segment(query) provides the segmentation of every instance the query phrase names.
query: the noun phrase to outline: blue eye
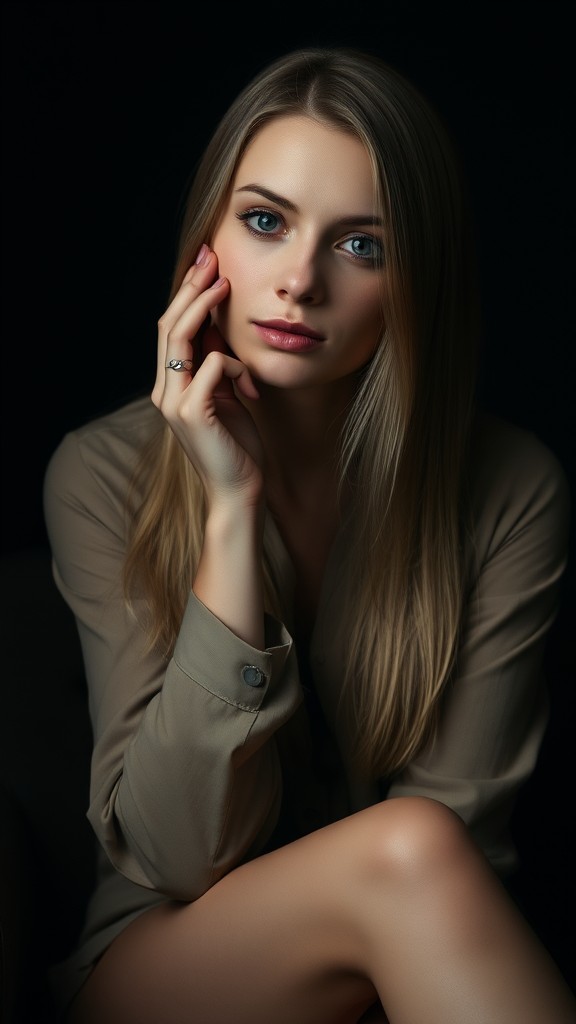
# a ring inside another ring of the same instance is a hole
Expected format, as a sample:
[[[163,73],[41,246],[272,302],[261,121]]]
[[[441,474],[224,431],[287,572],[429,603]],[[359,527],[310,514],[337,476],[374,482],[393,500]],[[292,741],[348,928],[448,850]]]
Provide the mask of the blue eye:
[[[259,235],[271,234],[277,231],[281,223],[280,217],[267,210],[258,210],[252,209],[247,211],[237,214],[238,218],[245,223],[248,230],[254,234]]]
[[[383,261],[382,244],[376,239],[366,235],[357,235],[347,239],[341,245],[344,250],[357,259],[375,263]],[[350,246],[349,250],[344,247]]]

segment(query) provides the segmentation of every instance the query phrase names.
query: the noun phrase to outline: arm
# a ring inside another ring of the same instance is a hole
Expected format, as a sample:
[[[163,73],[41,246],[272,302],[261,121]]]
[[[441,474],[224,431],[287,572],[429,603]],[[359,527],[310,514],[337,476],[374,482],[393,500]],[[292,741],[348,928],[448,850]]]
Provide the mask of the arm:
[[[126,472],[116,438],[82,431],[65,438],[48,466],[45,485],[45,508],[56,582],[76,617],[84,655],[94,739],[89,818],[114,867],[135,882],[181,899],[193,899],[239,862],[263,846],[275,826],[281,795],[281,782],[274,736],[277,729],[290,717],[302,699],[291,639],[279,623],[266,619],[266,650],[255,649],[234,634],[191,593],[173,658],[167,661],[145,649],[146,638],[138,620],[143,609],[136,604],[136,618],[126,610],[119,582],[124,549],[123,482]],[[264,683],[256,688],[245,683],[241,668],[248,663],[261,669]]]
[[[120,581],[125,550],[124,498],[139,440],[130,441],[131,424],[116,420],[68,436],[53,457],[45,479],[45,510],[57,584],[77,618],[85,661],[94,734],[89,820],[114,866],[133,881],[180,899],[195,899],[227,871],[262,848],[276,824],[281,798],[281,778],[274,733],[289,719],[302,699],[291,639],[281,625],[264,615],[260,589],[261,509],[261,473],[247,448],[257,447],[253,424],[225,381],[234,379],[239,390],[251,390],[243,366],[220,351],[211,353],[194,376],[165,371],[167,341],[183,345],[205,319],[210,303],[218,302],[217,291],[205,287],[216,271],[213,264],[195,289],[190,273],[159,329],[159,376],[153,397],[204,481],[208,510],[206,541],[173,656],[168,662],[146,649],[144,604],[135,602],[135,616],[126,609]],[[257,686],[244,668],[255,665]],[[188,358],[189,350],[169,354]],[[234,423],[234,438],[225,424]]]
[[[389,790],[389,797],[418,794],[436,798],[456,810],[497,870],[504,875],[514,866],[516,857],[509,833],[510,818],[518,791],[532,773],[547,723],[547,695],[542,666],[546,637],[557,610],[568,545],[569,495],[564,473],[553,455],[536,439],[507,428],[504,432],[490,430],[485,436],[485,450],[480,452],[474,507],[476,529],[470,576],[472,580],[456,667],[445,696],[437,739],[396,778]]]
[[[157,373],[152,398],[202,482],[207,510],[203,547],[193,590],[237,635],[257,646],[261,646],[263,637],[263,602],[261,569],[263,502],[262,448],[256,428],[240,398],[257,400],[259,395],[245,366],[229,354],[230,350],[219,332],[211,323],[204,329],[216,306],[229,296],[229,281],[217,276],[217,258],[213,251],[203,245],[195,264],[188,270],[178,291],[159,323]],[[190,368],[177,373],[168,366],[175,360]]]

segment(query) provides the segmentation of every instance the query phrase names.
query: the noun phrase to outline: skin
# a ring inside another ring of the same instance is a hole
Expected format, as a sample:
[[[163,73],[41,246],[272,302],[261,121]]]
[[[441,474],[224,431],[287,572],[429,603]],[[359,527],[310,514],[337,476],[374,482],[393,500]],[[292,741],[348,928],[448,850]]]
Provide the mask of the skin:
[[[576,1007],[557,969],[517,911],[458,817],[445,806],[426,798],[400,798],[359,812],[235,869],[192,904],[164,905],[142,914],[110,945],[73,1004],[69,1024],[188,1024],[192,1020],[208,1024],[353,1024],[365,1013],[378,1020],[405,1024],[576,1024]],[[342,230],[342,217],[373,214],[369,157],[357,140],[305,118],[283,118],[264,127],[245,153],[211,247],[203,250],[159,323],[158,370],[153,397],[203,481],[208,509],[204,543],[194,586],[197,596],[235,633],[256,647],[263,647],[261,564],[263,508],[270,504],[293,559],[298,579],[298,642],[305,644],[335,523],[337,425],[354,387],[354,374],[369,359],[382,334],[382,273],[350,256],[351,239],[367,234],[383,243],[381,228],[357,224]],[[269,349],[253,326],[253,319],[303,320],[326,339],[313,351],[300,354]],[[192,374],[165,370],[169,358],[194,358],[208,313],[214,322],[201,339],[205,358]],[[236,215],[254,207],[269,213],[250,222],[275,226],[273,239],[252,236]],[[248,184],[272,190],[293,205],[289,212],[252,191],[237,191]]]
[[[298,582],[298,624],[301,637],[306,639],[312,626],[326,560],[336,529],[336,450],[339,424],[354,389],[354,374],[370,357],[383,334],[385,281],[374,260],[384,252],[383,227],[370,223],[375,214],[370,161],[362,144],[356,139],[306,118],[285,117],[264,126],[243,157],[211,249],[200,253],[200,263],[192,268],[160,324],[158,374],[153,396],[203,480],[209,505],[207,540],[193,589],[204,603],[243,639],[262,646],[262,602],[258,561],[264,498],[275,515],[296,569]],[[252,321],[276,319],[305,322],[326,339],[312,353],[279,352],[264,344]],[[209,312],[216,327],[203,337],[205,358],[194,378],[164,370],[169,358],[193,358],[195,337]],[[211,589],[223,557],[246,570],[244,597]],[[273,203],[250,185],[273,193],[282,199]],[[239,526],[238,505],[242,505],[244,529]],[[247,222],[238,216],[256,210]]]
[[[384,251],[383,228],[369,224],[375,213],[371,169],[364,146],[355,138],[305,118],[285,117],[266,126],[247,151],[240,165],[232,193],[213,241],[221,272],[230,282],[230,295],[214,312],[214,319],[238,358],[248,367],[254,379],[270,387],[308,391],[307,398],[317,405],[319,389],[329,394],[336,381],[351,395],[351,375],[369,360],[383,332],[381,276],[373,258]],[[303,354],[285,353],[269,348],[256,334],[252,321],[275,318],[304,322],[324,336],[325,341],[312,352]],[[271,201],[261,190],[276,194],[281,201]]]

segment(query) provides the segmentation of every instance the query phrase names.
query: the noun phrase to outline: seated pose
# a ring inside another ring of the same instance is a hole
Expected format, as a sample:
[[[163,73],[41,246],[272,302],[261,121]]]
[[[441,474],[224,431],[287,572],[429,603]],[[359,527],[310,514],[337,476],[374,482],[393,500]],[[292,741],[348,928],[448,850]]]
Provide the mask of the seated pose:
[[[52,974],[62,1019],[71,1024],[351,1024],[361,1019],[410,1024],[575,1024],[576,1007],[570,987],[505,890],[516,856],[508,828],[515,796],[533,769],[547,719],[542,660],[546,635],[556,613],[567,550],[568,486],[556,457],[532,434],[483,411],[476,397],[478,315],[471,224],[458,162],[441,119],[412,85],[373,54],[307,47],[276,59],[242,90],[214,132],[190,188],[168,307],[158,322],[158,372],[152,392],[67,434],[51,458],[45,478],[45,512],[57,585],[76,617],[83,647],[94,738],[89,818],[100,845],[98,881],[76,949]]]

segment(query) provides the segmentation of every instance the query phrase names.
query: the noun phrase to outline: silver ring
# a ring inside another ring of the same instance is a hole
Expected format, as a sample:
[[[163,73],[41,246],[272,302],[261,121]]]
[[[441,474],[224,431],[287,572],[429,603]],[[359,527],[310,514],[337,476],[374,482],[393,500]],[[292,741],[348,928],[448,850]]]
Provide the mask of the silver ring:
[[[186,371],[191,372],[193,367],[193,361],[189,359],[171,359],[165,367],[167,369],[171,369],[177,372],[184,372]]]

